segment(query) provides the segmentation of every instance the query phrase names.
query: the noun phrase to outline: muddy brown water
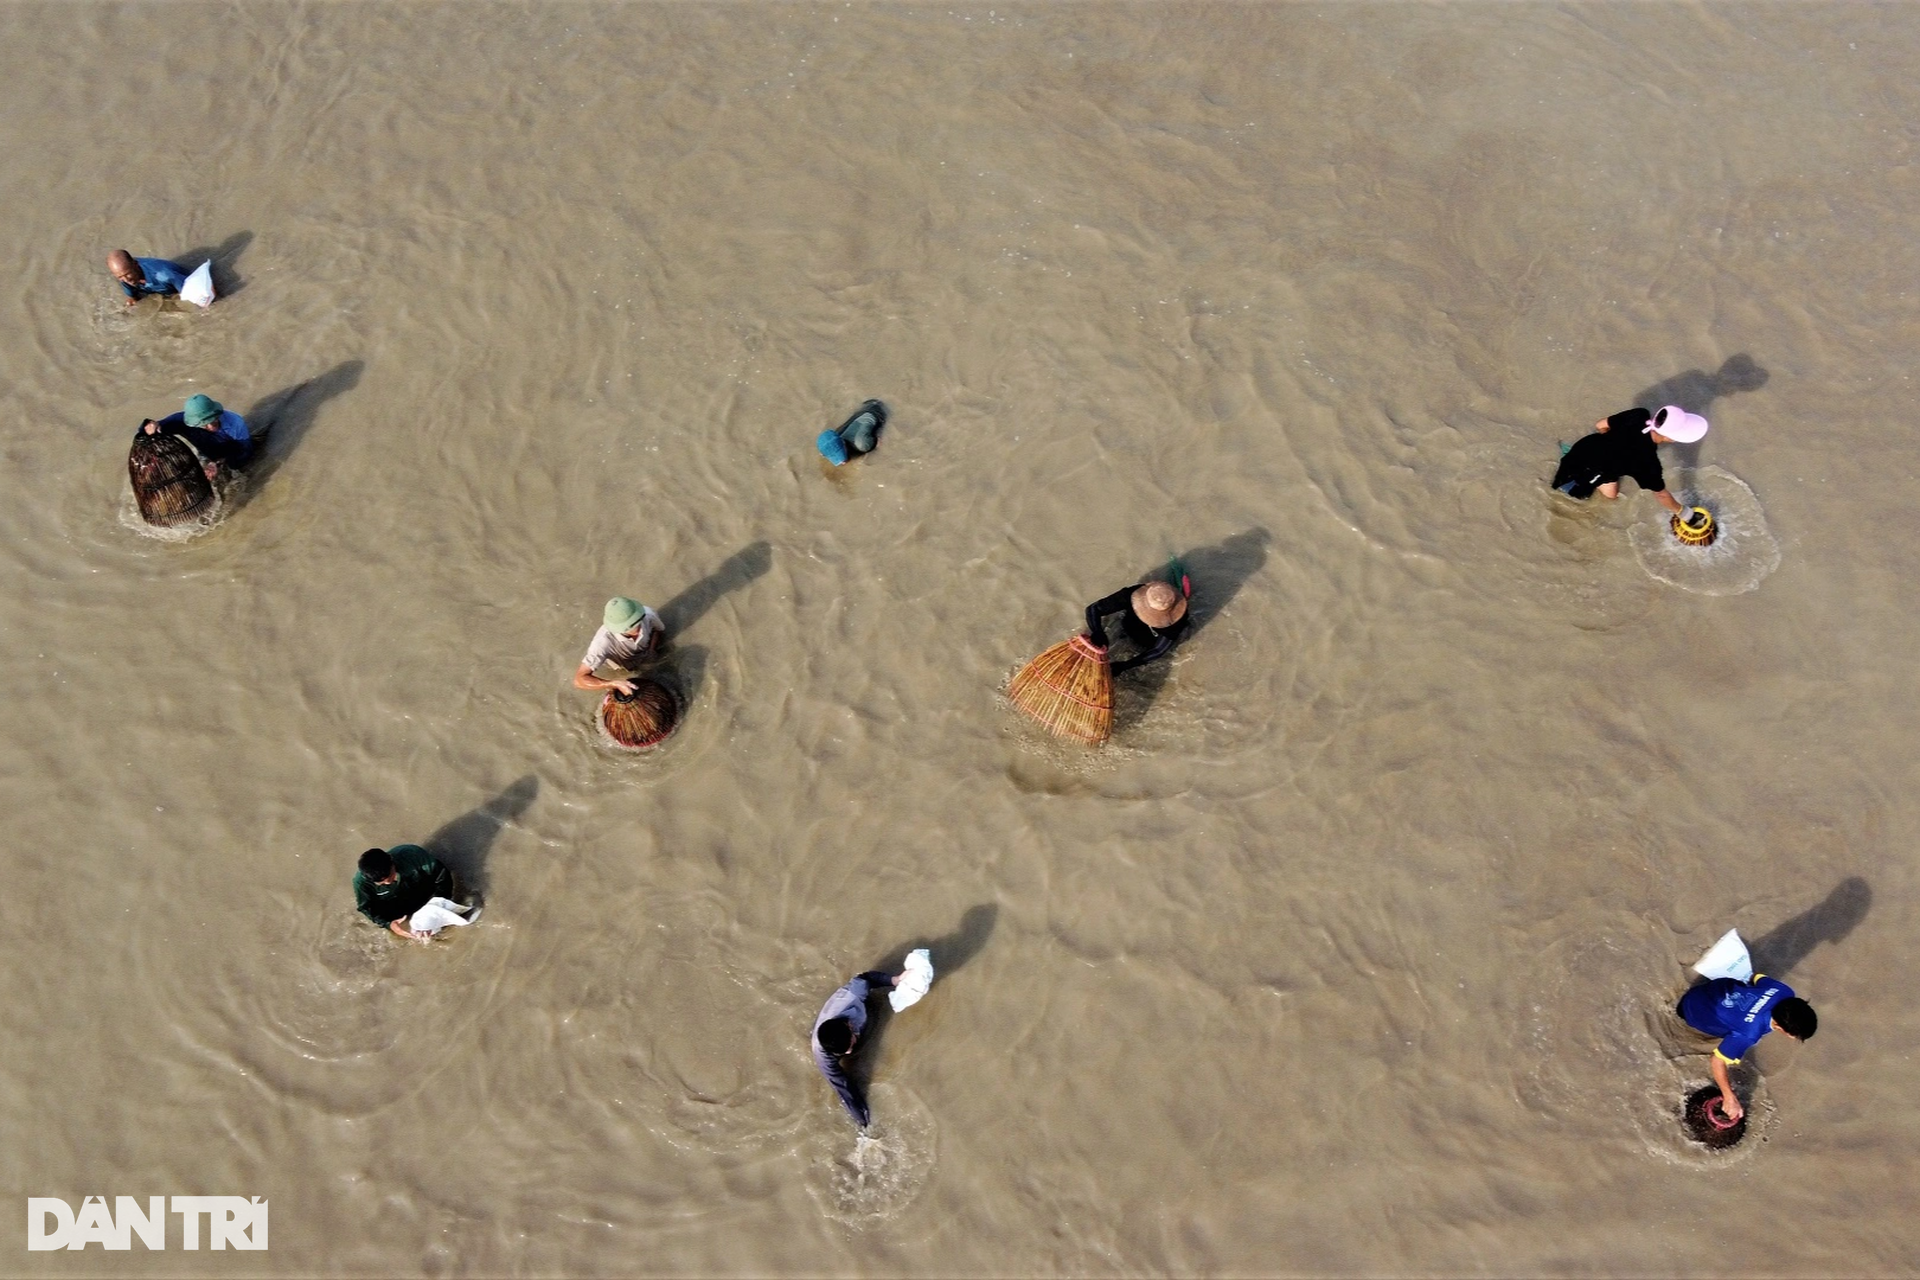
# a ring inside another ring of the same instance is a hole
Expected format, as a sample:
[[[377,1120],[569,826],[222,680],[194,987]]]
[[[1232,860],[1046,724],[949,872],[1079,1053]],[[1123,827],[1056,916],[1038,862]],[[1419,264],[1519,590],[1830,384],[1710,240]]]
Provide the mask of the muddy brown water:
[[[1901,993],[1915,927],[1915,410],[1920,8],[1837,5],[265,5],[7,5],[0,196],[14,256],[0,307],[0,689],[4,687],[0,1163],[14,1206],[1,1271],[35,1274],[1909,1273],[1920,1253],[1913,1157],[1920,1007]],[[1123,682],[1115,743],[1097,756],[1038,740],[997,696],[1012,667],[1071,632],[1081,606],[1177,553],[1195,575],[1197,628],[1172,665]],[[1676,1114],[1706,1061],[1668,1013],[1693,957],[1735,923],[1823,1015],[1817,1039],[1756,1052],[1752,1130],[1735,1154],[1698,1157]],[[1545,491],[1556,448],[1618,408],[1672,399],[1714,422],[1706,442],[1667,465],[1721,520],[1720,559],[1673,562],[1650,498],[1577,508]],[[210,532],[144,537],[125,486],[130,431],[200,390],[274,425],[262,462]],[[266,1195],[268,1253],[26,1254],[24,1196]],[[686,720],[654,753],[609,752],[568,675],[616,590],[664,610]],[[874,1133],[859,1142],[804,1051],[812,1013],[841,980],[930,942],[944,976],[878,1043]],[[487,894],[486,919],[443,945],[400,947],[355,919],[348,881],[362,847],[430,841]],[[121,305],[102,264],[109,248],[215,261],[227,296],[206,314]],[[872,396],[893,413],[878,453],[833,472],[810,442]]]

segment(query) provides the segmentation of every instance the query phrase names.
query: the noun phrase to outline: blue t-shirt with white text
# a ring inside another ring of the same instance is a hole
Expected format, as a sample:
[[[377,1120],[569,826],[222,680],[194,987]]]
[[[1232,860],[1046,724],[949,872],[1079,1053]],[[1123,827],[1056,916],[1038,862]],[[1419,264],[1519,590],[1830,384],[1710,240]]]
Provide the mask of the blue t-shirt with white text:
[[[1725,977],[1714,979],[1689,989],[1682,998],[1677,1011],[1686,1023],[1697,1031],[1723,1038],[1716,1052],[1728,1062],[1738,1062],[1770,1030],[1774,1007],[1795,994],[1785,983],[1757,974],[1751,983]]]

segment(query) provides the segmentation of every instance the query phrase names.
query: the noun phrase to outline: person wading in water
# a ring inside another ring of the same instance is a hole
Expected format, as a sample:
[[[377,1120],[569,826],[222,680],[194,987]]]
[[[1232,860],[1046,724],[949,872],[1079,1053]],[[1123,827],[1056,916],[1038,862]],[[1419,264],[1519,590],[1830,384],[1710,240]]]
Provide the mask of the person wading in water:
[[[1618,498],[1620,478],[1630,476],[1672,514],[1683,515],[1684,507],[1667,491],[1656,445],[1666,443],[1696,443],[1709,432],[1707,419],[1670,405],[1653,412],[1640,407],[1617,413],[1597,423],[1595,431],[1576,442],[1563,455],[1551,487],[1581,501],[1597,492],[1609,499]]]
[[[1123,588],[1087,606],[1085,615],[1087,638],[1097,649],[1105,651],[1110,643],[1103,619],[1117,613],[1122,614],[1122,632],[1138,651],[1133,656],[1111,664],[1113,675],[1164,658],[1189,628],[1187,592],[1163,581],[1147,581]]]

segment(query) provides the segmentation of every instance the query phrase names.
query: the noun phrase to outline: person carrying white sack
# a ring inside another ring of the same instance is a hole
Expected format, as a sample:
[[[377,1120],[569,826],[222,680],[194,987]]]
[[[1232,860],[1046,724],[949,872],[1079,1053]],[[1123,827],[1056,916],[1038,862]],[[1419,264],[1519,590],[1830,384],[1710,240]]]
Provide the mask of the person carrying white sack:
[[[899,1012],[919,1001],[929,989],[934,977],[929,951],[923,947],[907,955],[901,974],[891,975],[879,970],[859,974],[833,993],[819,1012],[811,1036],[812,1058],[859,1126],[864,1129],[870,1122],[869,1104],[845,1071],[868,1025],[867,1001],[878,991],[886,991],[893,1011]]]
[[[370,848],[361,855],[353,884],[359,913],[398,936],[424,942],[430,940],[442,927],[471,924],[479,915],[478,908],[454,902],[455,885],[452,872],[425,848],[405,843],[388,850]]]
[[[170,260],[155,258],[138,258],[123,249],[115,249],[108,256],[107,263],[110,271],[126,295],[126,306],[133,306],[145,296],[177,297],[203,308],[210,306],[214,299],[210,260],[190,272]]]
[[[1729,1068],[1739,1062],[1766,1034],[1776,1030],[1796,1042],[1812,1038],[1819,1024],[1813,1008],[1782,981],[1754,972],[1750,955],[1737,930],[1730,930],[1693,966],[1704,980],[1686,991],[1674,1011],[1694,1031],[1720,1038],[1710,1060],[1711,1076],[1721,1092],[1722,1110],[1731,1122],[1739,1120],[1745,1111],[1730,1082]]]

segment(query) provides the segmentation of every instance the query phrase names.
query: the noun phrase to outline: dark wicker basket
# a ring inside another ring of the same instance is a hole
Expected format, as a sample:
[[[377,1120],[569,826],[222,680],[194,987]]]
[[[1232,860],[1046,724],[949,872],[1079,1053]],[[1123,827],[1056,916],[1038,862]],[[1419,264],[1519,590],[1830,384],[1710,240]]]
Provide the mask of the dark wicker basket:
[[[197,456],[186,443],[173,435],[137,434],[129,451],[128,466],[130,483],[142,518],[149,524],[166,527],[191,522],[204,514],[212,502],[213,490]]]
[[[632,682],[636,690],[631,696],[611,691],[601,704],[601,721],[607,734],[617,745],[636,750],[650,748],[668,737],[677,726],[679,715],[678,703],[673,693],[660,683],[646,678],[634,678]]]
[[[1724,1149],[1735,1145],[1745,1136],[1748,1118],[1744,1115],[1728,1127],[1718,1123],[1720,1091],[1717,1086],[1709,1085],[1695,1091],[1687,1097],[1683,1114],[1683,1122],[1690,1139],[1711,1149]]]

